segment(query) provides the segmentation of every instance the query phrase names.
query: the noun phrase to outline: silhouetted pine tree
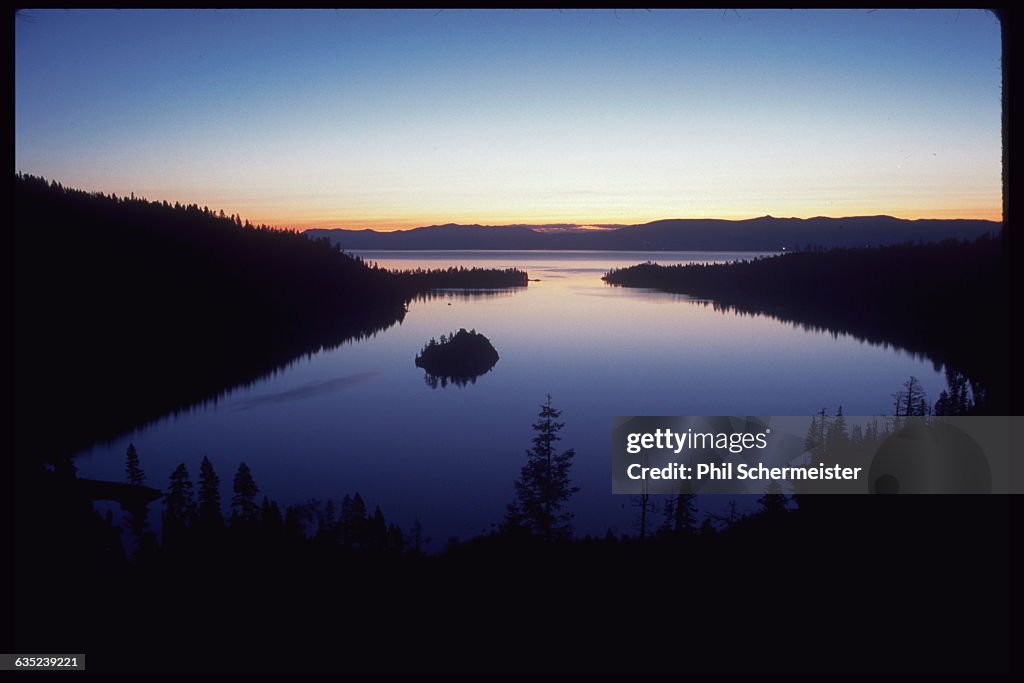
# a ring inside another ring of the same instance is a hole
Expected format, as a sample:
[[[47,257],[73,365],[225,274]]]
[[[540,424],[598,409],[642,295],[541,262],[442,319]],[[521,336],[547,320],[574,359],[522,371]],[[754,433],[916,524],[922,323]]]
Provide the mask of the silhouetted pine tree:
[[[340,531],[337,513],[337,507],[332,498],[328,498],[327,502],[323,509],[317,508],[318,517],[317,530],[314,538],[322,543],[335,544],[340,541]]]
[[[640,540],[645,540],[647,535],[648,521],[648,512],[652,515],[656,513],[656,503],[645,489],[644,492],[638,495],[631,496],[631,504],[636,507],[640,507],[640,516],[638,521],[639,535]]]
[[[948,389],[941,391],[933,412],[937,415],[966,415],[974,411],[974,403],[968,394],[968,379],[960,372],[947,369],[946,373]]]
[[[864,441],[864,434],[863,429],[860,424],[855,424],[851,427],[850,434],[850,442],[854,444],[858,444]]]
[[[423,528],[420,520],[417,516],[409,532],[408,538],[405,542],[405,547],[408,547],[410,555],[418,556],[423,554],[423,545],[430,539],[425,539],[423,535]]]
[[[672,509],[671,526],[672,532],[676,534],[689,534],[694,532],[697,528],[697,522],[698,512],[696,495],[687,491],[678,493],[674,496]]]
[[[532,534],[532,530],[526,519],[516,499],[506,505],[506,510],[505,515],[499,527],[501,533],[508,536],[519,537],[528,537]]]
[[[368,519],[367,526],[367,546],[375,550],[382,550],[386,548],[388,534],[387,525],[381,507],[377,504],[373,516]]]
[[[242,461],[233,481],[233,493],[232,502],[233,520],[254,521],[259,515],[259,506],[255,503],[255,498],[259,491],[248,466]]]
[[[878,418],[869,419],[864,431],[864,440],[877,441],[880,437],[881,433]]]
[[[893,393],[895,414],[897,418],[903,416],[923,416],[929,414],[929,405],[924,391],[916,377],[910,376],[903,386],[903,390]]]
[[[518,516],[533,534],[547,541],[564,540],[571,537],[571,524],[572,514],[562,510],[563,506],[579,488],[571,485],[569,473],[575,452],[572,448],[558,454],[553,444],[561,438],[557,435],[565,424],[557,421],[562,412],[553,407],[549,394],[539,413],[539,420],[532,425],[536,433],[533,439],[533,447],[527,451],[527,463],[522,468],[520,478],[515,482],[516,498],[514,506],[509,508],[510,522],[516,521],[512,517]]]
[[[818,454],[824,447],[827,429],[827,413],[823,407],[818,415],[813,416],[804,440],[804,451],[813,454]]]
[[[133,506],[126,508],[126,523],[135,545],[134,560],[147,560],[155,553],[157,545],[155,535],[148,529],[148,509],[146,505]],[[139,486],[143,484],[145,478],[136,449],[133,444],[129,444],[126,454],[126,476],[129,484]]]
[[[135,446],[130,443],[127,450],[126,459],[126,476],[129,483],[133,485],[142,485],[145,479],[145,476],[140,464],[139,458]]]
[[[163,534],[165,547],[170,548],[179,544],[186,529],[193,523],[195,516],[195,504],[193,496],[193,485],[186,467],[183,462],[175,469],[170,478],[170,483],[164,501]]]
[[[400,553],[404,550],[405,544],[405,537],[400,527],[393,523],[388,525],[387,534],[386,550],[390,552]]]
[[[275,538],[279,536],[283,530],[284,525],[280,509],[276,501],[272,501],[266,496],[264,496],[261,507],[260,514],[260,518],[264,533],[271,538]]]
[[[362,547],[366,542],[367,510],[361,495],[357,492],[353,497],[345,496],[342,502],[339,524],[342,542],[351,547]]]
[[[207,456],[204,456],[200,469],[198,499],[198,520],[201,527],[208,531],[222,529],[224,524],[219,486],[219,478]]]
[[[838,453],[845,451],[849,444],[849,436],[847,432],[847,425],[843,415],[842,406],[840,405],[835,416],[831,421],[828,427],[825,437],[825,451],[833,457]]]

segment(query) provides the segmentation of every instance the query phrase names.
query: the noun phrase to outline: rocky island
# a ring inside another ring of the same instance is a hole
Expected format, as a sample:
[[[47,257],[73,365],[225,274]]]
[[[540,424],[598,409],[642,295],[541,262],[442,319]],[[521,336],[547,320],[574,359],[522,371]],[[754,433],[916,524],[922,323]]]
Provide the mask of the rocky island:
[[[499,355],[486,336],[473,330],[469,331],[462,328],[457,332],[442,336],[439,341],[432,337],[415,359],[415,365],[427,371],[427,383],[436,388],[438,383],[445,387],[451,381],[462,386],[469,382],[475,382],[476,377],[489,371],[499,361]]]

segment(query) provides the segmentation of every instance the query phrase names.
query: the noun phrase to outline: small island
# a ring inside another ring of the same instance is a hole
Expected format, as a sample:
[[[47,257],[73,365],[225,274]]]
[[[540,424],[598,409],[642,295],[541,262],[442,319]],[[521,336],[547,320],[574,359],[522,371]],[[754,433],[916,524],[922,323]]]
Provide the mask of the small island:
[[[426,381],[434,388],[439,384],[446,387],[450,381],[463,387],[469,382],[474,382],[477,377],[489,371],[499,361],[499,355],[487,337],[473,330],[468,331],[462,327],[458,332],[440,336],[440,341],[431,338],[415,359],[415,365],[427,371]]]

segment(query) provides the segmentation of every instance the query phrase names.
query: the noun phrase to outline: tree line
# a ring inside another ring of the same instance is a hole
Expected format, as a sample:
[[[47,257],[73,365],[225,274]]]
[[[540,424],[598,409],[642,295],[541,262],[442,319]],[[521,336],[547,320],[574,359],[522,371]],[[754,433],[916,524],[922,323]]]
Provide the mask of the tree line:
[[[142,562],[158,562],[160,554],[177,559],[209,555],[227,544],[235,552],[258,546],[265,550],[284,550],[305,544],[315,544],[349,552],[402,553],[422,554],[423,550],[422,526],[417,522],[408,538],[397,524],[387,522],[379,504],[371,512],[360,494],[345,495],[337,504],[333,498],[283,506],[265,495],[261,497],[253,472],[245,462],[240,463],[231,483],[230,516],[224,516],[220,478],[208,456],[204,456],[199,466],[198,480],[195,485],[185,463],[179,464],[170,475],[163,499],[161,515],[161,534],[159,542],[148,521],[148,509],[126,509],[126,523],[134,548],[133,559]],[[136,448],[130,443],[126,455],[126,478],[131,485],[143,485],[145,477]]]
[[[666,497],[648,533],[577,537],[573,532],[573,448],[561,448],[562,413],[548,396],[532,425],[533,437],[501,525],[491,534],[449,543],[443,553],[424,554],[423,528],[417,523],[405,534],[357,495],[284,507],[262,495],[254,472],[240,462],[231,481],[231,499],[221,498],[222,483],[209,458],[202,458],[196,480],[184,462],[169,475],[161,508],[165,530],[161,544],[140,542],[129,559],[102,544],[118,540],[90,508],[60,494],[19,508],[42,531],[23,541],[36,545],[17,554],[32,570],[19,576],[19,645],[31,649],[44,641],[86,647],[97,670],[153,671],[153,655],[174,643],[180,652],[158,665],[161,671],[332,672],[580,671],[673,672],[719,670],[735,650],[735,639],[721,636],[740,628],[752,670],[833,670],[864,631],[862,622],[844,617],[864,603],[903,606],[872,628],[870,636],[900,647],[864,648],[854,666],[871,670],[975,667],[1001,652],[1001,575],[1007,531],[998,496],[976,497],[967,506],[943,496],[787,496],[774,489],[759,497],[755,511],[731,503],[724,514],[700,514],[697,497],[685,491]],[[841,408],[831,417],[822,412],[808,431],[807,448],[881,436],[896,415],[862,431],[846,428]],[[144,455],[128,447],[124,476],[130,485],[145,486]],[[740,608],[774,615],[769,629],[734,619]],[[918,382],[907,380],[899,404],[921,409]],[[642,629],[621,629],[639,610],[645,615]],[[539,626],[543,635],[523,625],[538,617],[559,627]],[[690,655],[678,657],[680,638],[692,644]],[[940,586],[944,609],[929,610]],[[793,639],[806,654],[792,658]],[[129,530],[146,529],[129,515]],[[969,634],[952,626],[971,622]]]
[[[17,174],[14,179],[16,384],[19,397],[18,457],[44,458],[80,450],[161,416],[216,397],[225,391],[280,368],[299,356],[374,334],[403,319],[408,302],[439,287],[508,287],[526,283],[526,273],[517,270],[449,269],[433,271],[392,272],[347,254],[324,239],[314,240],[292,230],[280,230],[200,206],[81,191],[31,175]],[[63,430],[46,429],[53,414],[61,415]]]
[[[764,314],[810,327],[851,334],[874,343],[894,344],[929,357],[964,376],[975,397],[973,412],[1005,415],[1009,407],[1010,320],[1008,251],[1004,236],[983,236],[971,242],[953,240],[923,244],[911,243],[881,247],[806,251],[722,264],[662,265],[647,263],[610,271],[602,278],[611,285],[655,288],[714,300],[713,306],[749,313]]]
[[[529,279],[527,272],[515,268],[493,269],[473,267],[469,268],[460,266],[436,269],[425,269],[389,270],[390,275],[408,290],[417,292],[433,289],[499,289],[521,287],[527,287]]]

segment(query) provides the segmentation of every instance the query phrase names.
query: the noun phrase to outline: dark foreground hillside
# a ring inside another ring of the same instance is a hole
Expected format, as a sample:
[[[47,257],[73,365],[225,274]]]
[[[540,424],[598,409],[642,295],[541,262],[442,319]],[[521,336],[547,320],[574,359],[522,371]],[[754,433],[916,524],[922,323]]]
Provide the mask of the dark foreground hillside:
[[[441,556],[425,556],[375,514],[351,516],[343,502],[340,522],[325,514],[322,505],[307,515],[266,504],[254,516],[208,527],[127,561],[117,547],[119,533],[93,516],[88,501],[75,502],[56,487],[54,500],[36,499],[24,512],[53,521],[50,536],[33,539],[32,571],[19,580],[16,643],[20,652],[85,652],[93,672],[172,673],[620,673],[999,674],[1008,671],[1011,646],[1009,498],[993,496],[828,496],[805,508],[764,510],[717,530],[670,530],[647,539],[609,537],[559,542],[499,534],[450,545]]]

